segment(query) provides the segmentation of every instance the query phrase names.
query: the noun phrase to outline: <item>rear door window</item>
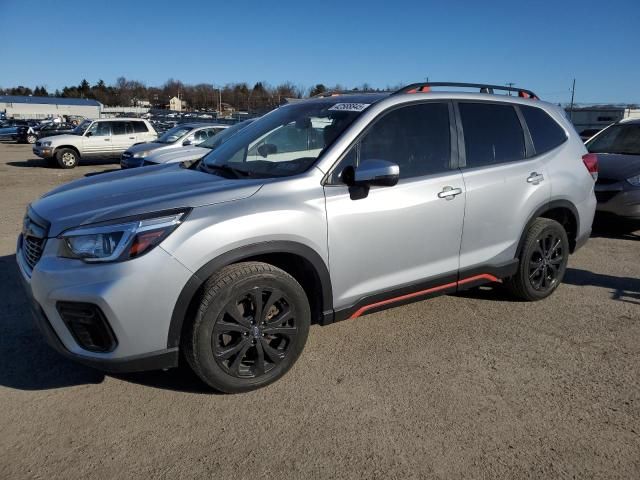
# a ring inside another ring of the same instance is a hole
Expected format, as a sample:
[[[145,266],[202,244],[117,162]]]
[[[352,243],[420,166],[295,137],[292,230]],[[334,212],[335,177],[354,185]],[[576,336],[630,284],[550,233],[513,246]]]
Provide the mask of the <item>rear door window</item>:
[[[141,121],[136,121],[132,122],[134,130],[137,133],[146,133],[149,131],[145,123]]]
[[[118,121],[113,121],[115,122],[110,122],[111,124],[112,134],[115,135],[123,135],[127,133],[126,130],[126,123],[128,122]]]
[[[464,134],[466,158],[466,164],[467,168],[482,167],[508,162],[515,162],[525,159],[526,153],[524,135],[521,124],[515,109],[512,105],[483,103],[459,102],[459,108]]]
[[[525,120],[533,142],[536,154],[542,154],[555,148],[565,142],[568,137],[562,127],[555,121],[542,109],[535,107],[521,105],[519,107]]]

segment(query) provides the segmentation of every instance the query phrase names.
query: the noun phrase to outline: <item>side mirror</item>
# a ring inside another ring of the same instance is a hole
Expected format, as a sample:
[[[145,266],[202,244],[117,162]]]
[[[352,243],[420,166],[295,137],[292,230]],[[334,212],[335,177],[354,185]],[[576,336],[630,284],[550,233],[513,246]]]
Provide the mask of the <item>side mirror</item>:
[[[85,135],[87,137],[91,137],[93,135],[92,132],[88,131],[87,131]]]
[[[183,141],[182,145],[184,146],[188,146],[193,144],[194,138],[192,135],[191,137],[189,137],[185,140]]]
[[[277,146],[274,144],[270,144],[266,143],[260,146],[259,146],[257,150],[258,154],[264,158],[268,158],[268,155],[276,154],[277,152]]]
[[[385,160],[375,159],[363,160],[358,167],[348,166],[342,172],[341,177],[345,184],[349,186],[393,186],[397,184],[399,179],[399,165]]]

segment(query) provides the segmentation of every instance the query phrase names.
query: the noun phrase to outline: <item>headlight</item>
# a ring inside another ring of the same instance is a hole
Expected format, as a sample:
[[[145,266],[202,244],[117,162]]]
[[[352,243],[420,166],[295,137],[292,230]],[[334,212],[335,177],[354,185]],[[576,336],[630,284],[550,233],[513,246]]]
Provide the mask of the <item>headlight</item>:
[[[41,142],[41,146],[48,147],[50,147],[52,143],[51,141],[43,141],[45,142]]]
[[[152,152],[150,151],[140,151],[142,152],[137,152],[133,154],[133,157],[136,158],[144,158],[150,154]]]
[[[629,178],[627,180],[631,185],[640,187],[640,174]]]
[[[152,217],[146,216],[142,218],[121,223],[103,224],[92,226],[81,227],[65,231],[58,237],[61,241],[60,257],[81,259],[86,262],[107,262],[122,261],[138,257],[148,252],[160,243],[174,230],[180,225],[188,211],[174,212],[164,212]]]

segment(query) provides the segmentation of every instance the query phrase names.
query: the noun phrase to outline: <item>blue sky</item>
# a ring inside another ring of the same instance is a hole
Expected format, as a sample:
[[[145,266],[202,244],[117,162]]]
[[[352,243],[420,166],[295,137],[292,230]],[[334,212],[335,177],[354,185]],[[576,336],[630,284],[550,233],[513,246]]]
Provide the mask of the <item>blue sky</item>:
[[[469,1],[368,2],[242,1],[150,1],[90,0],[78,1],[0,0],[0,86],[45,84],[50,91],[68,84],[78,84],[83,77],[93,84],[100,78],[111,84],[120,75],[157,86],[172,77],[188,83],[268,82],[273,85],[287,80],[306,87],[319,83],[352,87],[365,82],[377,87],[424,80],[500,83],[512,82],[535,91],[543,98],[555,102],[569,102],[571,81],[576,76],[576,101],[640,103],[640,0],[581,1],[569,0],[513,2]]]

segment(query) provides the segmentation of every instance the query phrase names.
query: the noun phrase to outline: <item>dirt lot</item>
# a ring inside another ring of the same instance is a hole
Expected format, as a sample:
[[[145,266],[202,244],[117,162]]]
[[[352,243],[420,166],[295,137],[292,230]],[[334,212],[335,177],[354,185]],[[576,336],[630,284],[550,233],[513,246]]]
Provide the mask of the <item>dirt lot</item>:
[[[115,164],[83,166],[71,171],[53,170],[34,158],[28,146],[0,143],[0,459],[0,478],[302,478],[640,478],[640,233],[598,234],[571,260],[565,282],[551,299],[535,304],[512,302],[495,288],[421,302],[325,327],[312,327],[304,356],[284,379],[261,391],[235,396],[212,395],[191,375],[178,371],[109,376],[62,359],[43,343],[31,322],[14,263],[15,242],[26,205],[54,186],[88,174],[116,168]]]

